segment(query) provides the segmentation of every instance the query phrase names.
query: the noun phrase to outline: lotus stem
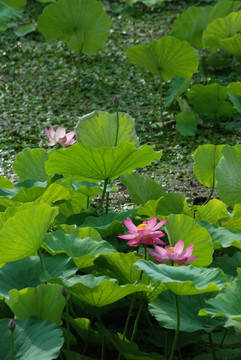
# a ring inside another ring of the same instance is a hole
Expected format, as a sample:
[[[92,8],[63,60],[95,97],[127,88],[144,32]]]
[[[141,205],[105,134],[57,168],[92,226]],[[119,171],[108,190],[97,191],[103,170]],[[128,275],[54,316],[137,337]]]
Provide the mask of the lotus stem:
[[[175,351],[178,339],[180,326],[180,311],[179,306],[178,297],[175,293],[174,296],[175,296],[176,312],[176,320],[177,322],[175,334],[172,346],[171,353],[169,359],[170,360],[172,360],[174,356]]]
[[[211,333],[208,333],[208,336],[211,349],[212,353],[213,360],[216,360],[216,356],[213,344],[212,339]]]
[[[226,327],[221,343],[220,344],[220,348],[222,348],[224,341],[228,332],[228,330]]]
[[[139,308],[138,311],[135,321],[133,330],[131,338],[131,342],[133,342],[137,331],[140,317],[143,307],[144,303],[144,301],[142,300]]]
[[[14,360],[15,359],[14,348],[14,331],[16,327],[16,324],[14,319],[10,319],[9,324],[8,322],[8,327],[11,332],[11,360]]]
[[[109,179],[105,179],[104,182],[104,186],[101,199],[99,205],[97,207],[94,212],[98,211],[102,206],[103,204],[106,192],[106,189],[109,182]]]
[[[100,360],[104,360],[105,346],[105,340],[104,335],[101,335],[101,341],[102,345],[101,350],[101,356]],[[103,328],[104,326],[101,319],[100,315],[97,315],[98,323],[102,325]]]
[[[161,75],[160,77],[160,86],[159,91],[160,95],[159,93],[160,97],[160,116],[162,123],[163,131],[164,133],[164,124],[163,109],[163,81]]]
[[[119,114],[118,105],[120,104],[117,104],[116,107],[116,132],[115,147],[116,147],[118,142],[119,128]]]
[[[69,337],[70,329],[70,319],[69,304],[68,293],[66,289],[64,288],[62,288],[62,294],[65,298],[66,304],[66,324],[67,332],[66,341],[66,345],[68,352],[70,349]]]
[[[45,271],[45,267],[42,254],[41,247],[38,252],[40,260],[41,268],[43,273]]]

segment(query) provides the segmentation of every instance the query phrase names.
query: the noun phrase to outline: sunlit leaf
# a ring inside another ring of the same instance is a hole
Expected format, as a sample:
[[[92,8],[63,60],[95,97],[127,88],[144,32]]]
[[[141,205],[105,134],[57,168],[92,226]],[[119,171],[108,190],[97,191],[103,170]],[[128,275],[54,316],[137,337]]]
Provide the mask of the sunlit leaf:
[[[220,161],[218,166],[216,170],[216,177],[217,183],[216,187],[219,195],[222,201],[229,205],[233,207],[236,203],[241,203],[241,145],[233,146],[226,145],[222,149],[223,158]]]
[[[204,204],[205,205],[196,206],[194,210],[195,212],[195,220],[198,221],[202,220],[218,225],[220,224],[221,220],[226,219],[228,219],[227,205],[219,200],[217,199],[213,199]]]
[[[36,30],[36,24],[34,23],[28,23],[30,24],[23,25],[19,27],[14,31],[15,33],[15,35],[20,36],[18,37],[24,36]]]
[[[13,168],[18,175],[21,181],[28,179],[31,179],[41,181],[47,181],[48,177],[45,171],[45,163],[47,159],[47,154],[45,150],[40,148],[32,149],[26,148],[21,152],[17,154],[16,159],[13,164]]]
[[[164,103],[166,107],[170,106],[173,101],[184,92],[186,91],[189,86],[190,82],[190,80],[189,79],[179,78],[173,78],[171,82],[165,98],[164,99]]]
[[[98,149],[94,149],[84,144],[78,143],[68,148],[55,151],[50,155],[46,165],[46,170],[48,174],[62,174],[69,177],[76,176],[85,177],[98,180],[114,179],[123,174],[130,173],[137,167],[144,167],[151,163],[152,161],[161,157],[161,152],[156,152],[146,144],[137,149],[133,143],[124,143],[115,148],[103,147]]]
[[[94,0],[60,0],[45,7],[42,13],[38,19],[38,30],[43,33],[48,42],[55,39],[59,39],[66,43],[71,50],[92,54],[103,47],[110,32],[110,19],[104,10],[101,2]]]
[[[155,200],[159,198],[160,196],[164,195],[164,192],[161,184],[158,183],[146,175],[141,175],[134,173],[127,175],[123,175],[120,177],[120,181],[126,186],[128,192],[131,197],[132,202],[139,204],[144,204],[149,200]]]
[[[181,214],[179,215],[172,215],[168,216],[168,220],[165,226],[166,231],[168,235],[169,242],[173,246],[180,240],[184,240],[184,248],[188,247],[189,245],[194,244],[194,249],[192,254],[199,257],[191,263],[197,266],[206,266],[212,263],[213,247],[212,240],[207,230],[203,228],[193,219],[189,216]]]
[[[91,113],[80,118],[76,128],[76,132],[78,140],[83,143],[93,148],[99,148],[104,146],[111,147],[115,146],[117,127],[117,113],[99,112],[96,111]],[[137,142],[134,124],[134,119],[130,115],[119,112],[119,121],[118,136],[117,145],[130,141]]]
[[[188,79],[197,71],[198,65],[198,59],[195,51],[187,42],[179,40],[171,36],[167,36],[157,40],[153,40],[147,45],[138,45],[128,48],[126,53],[131,63],[142,67],[155,74],[160,74],[161,78],[166,81],[174,77],[180,77]]]
[[[193,136],[196,134],[197,130],[197,126],[198,122],[195,116],[192,112],[186,111],[179,113],[176,117],[176,127],[177,131],[179,131],[181,135],[186,136]]]
[[[194,153],[193,157],[194,163],[193,170],[199,182],[205,186],[212,187],[216,185],[215,172],[216,168],[222,156],[223,156],[221,151],[224,145],[216,145],[207,144],[205,145],[200,145]]]
[[[191,214],[186,198],[182,195],[177,193],[169,193],[167,194],[166,194],[158,200],[156,207],[156,214],[158,215],[167,216],[171,214],[181,214],[183,213],[187,215]]]
[[[63,310],[66,304],[65,298],[62,294],[62,286],[55,284],[42,284],[34,288],[27,288],[20,290],[13,289],[9,291],[9,299],[5,300],[7,304],[13,312],[17,319],[23,320],[31,316],[39,317],[39,318],[53,322],[54,322],[58,325],[62,324],[61,318]]]
[[[43,241],[47,231],[57,214],[57,210],[46,204],[42,204],[34,206],[26,210],[19,211],[5,222],[0,231],[0,246],[1,250],[0,257],[0,262],[3,263],[22,259],[31,255],[35,255],[39,249]]]
[[[156,264],[150,261],[143,260],[139,260],[136,264],[137,268],[144,271],[147,276],[153,281],[159,283],[165,284],[166,288],[178,295],[192,295],[219,291],[225,286],[227,282],[227,278],[225,274],[219,269],[209,268],[198,268],[192,265],[182,266],[171,266],[163,264],[156,265]]]

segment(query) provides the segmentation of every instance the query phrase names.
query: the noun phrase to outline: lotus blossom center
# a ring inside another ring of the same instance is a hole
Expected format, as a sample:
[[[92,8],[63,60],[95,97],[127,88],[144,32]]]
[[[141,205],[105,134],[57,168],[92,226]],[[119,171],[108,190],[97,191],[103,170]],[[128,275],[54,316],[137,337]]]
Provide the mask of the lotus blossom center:
[[[174,251],[174,247],[170,247],[165,250],[168,252],[173,252]]]
[[[137,226],[137,229],[140,230],[145,230],[146,228],[146,224],[141,224]]]

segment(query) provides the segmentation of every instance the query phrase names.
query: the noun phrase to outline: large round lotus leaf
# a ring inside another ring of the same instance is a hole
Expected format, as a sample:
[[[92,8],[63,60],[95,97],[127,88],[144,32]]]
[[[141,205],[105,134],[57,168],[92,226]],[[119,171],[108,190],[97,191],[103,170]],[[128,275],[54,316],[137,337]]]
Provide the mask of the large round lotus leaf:
[[[241,112],[241,83],[239,82],[231,82],[227,87],[229,98],[235,108],[240,114]]]
[[[193,112],[187,111],[181,111],[176,117],[176,128],[179,133],[184,136],[193,136],[196,134],[197,130],[197,126],[198,122],[196,117]]]
[[[234,232],[227,229],[226,228],[217,226],[218,225],[211,224],[205,221],[202,221],[198,223],[202,226],[206,229],[207,229],[212,239],[214,248],[217,249],[221,248],[225,248],[233,246],[239,248],[237,249],[241,249],[241,234],[238,232]]]
[[[167,289],[171,290],[173,292],[178,295],[191,295],[220,291],[227,283],[227,278],[223,271],[219,269],[211,268],[198,268],[192,265],[182,266],[173,266],[162,264],[157,265],[150,261],[142,260],[138,260],[135,265],[139,270],[143,270],[148,277],[153,281],[165,285]]]
[[[84,52],[88,54],[92,54],[103,47],[110,32],[110,19],[104,10],[101,2],[94,0],[60,0],[55,3],[46,6],[43,12],[38,19],[38,29],[46,37],[47,41],[51,41],[55,39],[61,40],[67,44],[71,50],[75,51]]]
[[[187,215],[191,215],[191,212],[186,199],[182,194],[174,193],[168,193],[163,196],[158,200],[156,208],[156,214],[159,215],[163,216],[167,216],[171,214],[179,214],[183,213]]]
[[[208,24],[212,23],[216,18],[221,18],[225,16],[232,11],[235,11],[239,5],[239,1],[233,2],[223,0],[218,2],[215,6],[207,6],[203,7],[191,6],[181,14],[173,24],[171,35],[181,40],[186,40],[193,46],[198,48],[202,48],[202,39],[203,31],[207,28]]]
[[[43,149],[37,148],[39,149],[30,149],[28,148],[17,154],[16,159],[13,164],[13,168],[18,175],[21,181],[25,180],[30,179],[36,180],[42,182],[47,181],[48,177],[45,170],[45,163],[47,159],[47,152]]]
[[[127,189],[127,191],[131,198],[132,202],[136,203],[137,204],[145,204],[147,201],[152,200],[156,200],[165,194],[164,192],[161,184],[156,182],[152,179],[146,175],[141,175],[134,173],[126,175],[122,175],[119,180],[124,184]]]
[[[26,5],[27,1],[28,0],[1,0],[1,2],[6,4],[11,7],[17,10],[19,10],[22,6]]]
[[[39,256],[32,256],[27,258],[13,262],[5,264],[0,270],[0,281],[1,285],[0,290],[0,295],[8,299],[8,293],[11,289],[15,289],[20,290],[29,287],[35,287],[41,284],[40,276],[42,272],[42,270]],[[47,253],[42,255],[46,272],[48,275],[48,279],[55,278],[59,276],[63,276],[66,278],[72,277],[78,269],[75,265],[72,259],[63,254],[60,254],[56,256],[49,256]]]
[[[1,250],[0,255],[0,263],[4,263],[19,260],[32,255],[35,255],[41,246],[48,229],[50,225],[53,221],[57,214],[57,210],[46,204],[41,204],[39,205],[33,206],[27,210],[19,211],[5,222],[0,231],[0,246]]]
[[[209,201],[204,205],[195,206],[195,221],[199,221],[203,220],[214,224],[219,225],[221,220],[225,219],[229,220],[230,218],[227,211],[227,205],[219,200],[215,199],[213,199]]]
[[[35,316],[49,321],[54,322],[58,325],[62,324],[61,318],[63,310],[66,304],[65,298],[62,294],[62,287],[57,284],[42,284],[34,288],[27,288],[20,290],[13,289],[9,291],[9,299],[6,299],[5,301],[17,318],[23,320],[31,316]]]
[[[80,300],[89,305],[99,308],[113,303],[123,298],[128,295],[141,291],[145,292],[149,290],[148,286],[144,284],[140,283],[136,285],[132,284],[118,285],[116,279],[109,279],[108,277],[104,276],[95,277],[94,275],[90,274],[88,275],[76,276],[71,278],[67,280],[63,277],[59,277],[56,281],[64,286],[69,292],[75,296]]]
[[[226,145],[222,150],[223,157],[220,161],[219,165],[217,166],[216,173],[216,177],[217,183],[216,187],[219,195],[222,201],[229,205],[233,207],[236,204],[241,202],[241,145],[233,146]]]
[[[99,148],[104,146],[113,147],[115,146],[117,127],[117,113],[99,112],[95,111],[91,113],[82,117],[79,121],[76,128],[76,132],[78,140],[83,143],[93,148]],[[130,141],[137,142],[137,138],[135,133],[134,120],[130,115],[119,112],[119,124],[117,145]]]
[[[241,11],[233,12],[227,16],[223,18],[219,18],[212,22],[203,33],[203,43],[206,48],[213,52],[217,51],[219,48],[223,49],[222,40],[226,40],[230,39],[235,35],[241,30]]]
[[[194,110],[199,114],[207,114],[212,117],[231,116],[236,111],[230,103],[225,99],[228,99],[227,88],[216,83],[208,85],[204,85],[198,84],[193,86],[188,93],[189,100],[194,107]]]
[[[237,331],[237,332],[241,333],[241,313],[240,309],[241,287],[241,279],[237,279],[232,282],[231,287],[226,288],[219,294],[214,298],[210,299],[206,301],[206,307],[201,310],[199,314],[200,316],[210,315],[213,317],[221,316],[227,318],[226,324],[223,326],[230,327],[234,327]]]
[[[215,172],[216,168],[222,156],[223,156],[221,151],[224,145],[219,145],[215,146],[215,145],[208,144],[206,145],[200,145],[194,153],[193,157],[194,163],[193,170],[199,182],[205,186],[212,187],[216,185]]]
[[[176,99],[188,89],[190,83],[190,79],[178,78],[173,78],[170,83],[169,88],[167,92],[166,96],[164,99],[164,105],[168,107],[169,106],[170,106],[172,102]]]
[[[94,149],[84,144],[77,143],[66,149],[62,149],[52,152],[46,165],[46,170],[48,174],[62,174],[73,179],[73,177],[84,177],[97,180],[114,179],[123,174],[130,173],[137,167],[144,167],[150,164],[154,159],[158,160],[161,156],[161,152],[155,152],[149,145],[144,145],[137,149],[133,143],[124,143],[115,148],[106,147],[102,147],[98,149]]]
[[[206,266],[212,263],[213,247],[212,240],[207,230],[200,226],[192,217],[181,214],[177,215],[172,215],[168,216],[168,220],[165,226],[166,231],[168,235],[169,242],[173,246],[180,240],[184,240],[184,249],[188,247],[189,245],[194,244],[193,255],[199,257],[191,263],[197,266]]]
[[[221,49],[231,53],[232,54],[239,57],[241,56],[241,36],[240,34],[236,34],[231,38],[224,39],[220,42],[221,46],[220,44]]]
[[[13,20],[14,19],[18,19],[18,21],[21,17],[20,12],[15,10],[7,5],[1,2],[0,3],[0,32],[6,30],[8,26],[9,21]]]
[[[171,36],[167,36],[157,40],[153,40],[147,45],[138,45],[127,49],[127,56],[131,63],[142,67],[155,74],[160,74],[161,77],[165,82],[174,77],[180,77],[188,79],[197,71],[199,62],[195,51],[186,41],[182,41]]]
[[[55,324],[45,320],[31,317],[25,320],[15,320],[16,324],[16,327],[14,331],[14,352],[16,360],[52,360],[58,358],[60,350],[64,343],[64,340],[62,330]],[[0,340],[1,356],[1,360],[11,360],[11,332],[8,327],[9,319],[0,319],[0,331],[1,335]]]
[[[222,325],[222,321],[219,319],[211,319],[206,317],[202,317],[198,316],[199,311],[205,304],[205,299],[210,298],[210,294],[198,294],[200,295],[184,296],[179,296],[178,301],[180,312],[180,331],[191,332],[201,330],[209,332],[213,330],[218,326]],[[176,309],[175,296],[169,291],[165,291],[160,294],[153,302],[149,304],[148,308],[150,312],[156,319],[159,323],[162,326],[169,329],[176,329],[177,324],[176,317]]]

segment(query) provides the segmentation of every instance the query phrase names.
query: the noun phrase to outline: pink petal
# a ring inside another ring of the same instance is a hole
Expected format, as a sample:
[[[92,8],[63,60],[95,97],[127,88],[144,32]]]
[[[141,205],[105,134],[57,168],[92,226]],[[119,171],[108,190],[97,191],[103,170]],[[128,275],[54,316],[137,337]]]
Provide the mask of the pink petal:
[[[174,248],[174,252],[178,253],[176,254],[181,254],[183,250],[184,246],[184,242],[181,240],[180,240],[175,244]]]
[[[183,255],[186,257],[190,256],[192,254],[194,246],[194,244],[191,244],[185,251],[184,249]]]
[[[163,256],[156,253],[152,251],[148,250],[147,250],[150,255],[153,256],[156,261],[160,263],[164,263],[168,261],[170,259],[166,256]]]
[[[50,137],[49,132],[49,131],[45,126],[45,132],[48,137]]]
[[[66,136],[66,132],[65,128],[60,126],[56,131],[56,139],[58,140],[65,137]]]
[[[187,258],[187,262],[193,261],[199,257],[197,256],[190,256]]]
[[[140,243],[141,242],[140,239],[136,238],[134,239],[129,241],[126,243],[130,246],[138,246]]]
[[[119,238],[128,240],[136,238],[137,237],[133,234],[125,234],[127,235],[116,236]]]
[[[165,245],[167,244],[158,238],[155,238],[154,241],[158,244]]]
[[[56,134],[53,128],[53,126],[51,126],[49,130],[49,138],[51,138],[55,140],[56,140]]]
[[[158,254],[162,256],[168,257],[168,254],[166,250],[159,246],[157,246],[155,245],[154,247]]]
[[[66,134],[67,142],[70,142],[72,140],[76,133],[74,132],[76,131],[72,131]]]
[[[158,222],[156,226],[152,228],[152,231],[154,231],[158,229],[164,225],[167,221],[167,219],[164,220],[159,222]]]
[[[124,224],[131,233],[137,233],[138,228],[137,230],[137,228],[133,223],[130,218],[126,218],[128,219],[123,221]]]
[[[46,145],[49,146],[54,146],[56,143],[54,140],[50,139],[50,142],[46,142]]]
[[[62,144],[63,146],[65,144],[67,139],[65,135],[63,138],[58,138],[58,143]]]
[[[147,222],[146,223],[146,229],[147,231],[151,231],[155,225],[157,220],[157,216],[155,217],[154,217]]]

